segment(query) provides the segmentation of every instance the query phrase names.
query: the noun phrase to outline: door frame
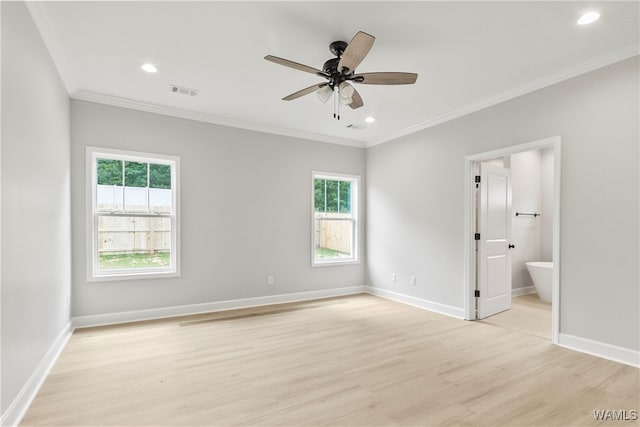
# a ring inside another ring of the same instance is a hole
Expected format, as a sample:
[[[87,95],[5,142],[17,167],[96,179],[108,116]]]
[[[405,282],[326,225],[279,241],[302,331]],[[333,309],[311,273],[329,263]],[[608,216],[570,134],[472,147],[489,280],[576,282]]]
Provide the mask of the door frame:
[[[476,312],[474,292],[476,284],[476,259],[474,235],[476,223],[476,195],[474,178],[476,169],[480,162],[496,158],[527,151],[552,147],[554,154],[554,171],[553,232],[552,241],[553,251],[552,304],[552,323],[551,340],[553,344],[558,344],[560,313],[560,221],[561,179],[561,136],[547,138],[485,152],[465,156],[465,284],[464,288],[465,312],[465,320],[476,320]]]

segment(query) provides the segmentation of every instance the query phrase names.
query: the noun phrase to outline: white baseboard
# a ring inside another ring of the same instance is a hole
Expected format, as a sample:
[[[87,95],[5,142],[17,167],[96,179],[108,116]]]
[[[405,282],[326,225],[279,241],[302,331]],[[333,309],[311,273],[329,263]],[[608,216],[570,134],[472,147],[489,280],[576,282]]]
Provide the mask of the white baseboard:
[[[426,300],[392,291],[365,285],[365,292],[374,295],[400,302],[430,311],[464,320],[465,316],[464,309]]]
[[[512,297],[515,296],[519,296],[531,294],[536,292],[535,286],[531,285],[532,286],[528,286],[516,288],[512,289]]]
[[[74,317],[72,321],[73,328],[79,328],[110,325],[131,322],[166,318],[237,309],[318,299],[356,294],[365,292],[365,286],[348,287],[284,294],[266,296],[186,305],[122,312]]]
[[[41,387],[49,372],[64,348],[72,333],[72,326],[70,321],[58,335],[50,347],[16,397],[0,418],[0,426],[18,426]]]
[[[567,334],[560,333],[558,345],[565,348],[577,351],[617,362],[635,367],[640,369],[640,351],[630,349],[609,344],[591,340]]]

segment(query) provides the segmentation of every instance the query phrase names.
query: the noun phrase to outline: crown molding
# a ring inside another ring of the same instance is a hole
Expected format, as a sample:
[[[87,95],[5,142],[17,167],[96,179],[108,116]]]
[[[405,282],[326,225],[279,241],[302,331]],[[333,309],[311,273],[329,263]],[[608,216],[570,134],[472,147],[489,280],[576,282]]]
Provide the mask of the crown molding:
[[[640,42],[628,46],[577,65],[498,94],[470,104],[404,128],[386,135],[381,138],[368,141],[364,146],[367,148],[394,140],[399,138],[461,117],[487,108],[535,91],[552,85],[633,57],[640,54]]]
[[[79,90],[72,73],[67,60],[59,43],[48,15],[42,1],[26,1],[25,3],[49,53],[67,92],[70,96]]]
[[[158,105],[119,97],[85,91],[81,91],[76,83],[45,8],[43,1],[26,1],[26,5],[57,69],[63,83],[70,97],[74,99],[93,102],[214,124],[272,134],[360,148],[367,148],[394,140],[464,116],[589,72],[630,58],[640,54],[640,43],[633,44],[585,62],[473,103],[465,105],[457,109],[425,120],[379,137],[364,141],[344,138],[245,121]]]
[[[291,129],[244,121],[203,113],[174,108],[165,106],[108,95],[84,91],[79,91],[71,96],[73,99],[92,102],[153,113],[174,117],[220,125],[265,133],[273,134],[297,138],[360,148],[364,148],[365,143],[361,141],[353,140]]]

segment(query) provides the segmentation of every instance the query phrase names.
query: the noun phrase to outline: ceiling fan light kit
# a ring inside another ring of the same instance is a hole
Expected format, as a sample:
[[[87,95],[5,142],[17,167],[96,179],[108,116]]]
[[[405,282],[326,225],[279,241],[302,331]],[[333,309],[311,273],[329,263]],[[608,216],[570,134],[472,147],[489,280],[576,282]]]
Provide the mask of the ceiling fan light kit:
[[[288,101],[315,92],[320,100],[325,103],[333,96],[334,100],[334,118],[340,119],[340,105],[347,105],[354,110],[361,107],[365,104],[358,92],[349,82],[361,84],[386,85],[397,85],[414,84],[417,79],[417,74],[400,72],[383,72],[356,74],[355,69],[364,59],[373,45],[376,38],[360,30],[349,43],[342,41],[334,41],[329,46],[330,52],[336,56],[326,61],[321,70],[268,54],[264,59],[275,63],[319,76],[325,78],[328,82],[314,85],[290,94],[282,99]]]
[[[332,97],[333,93],[333,92],[332,88],[328,85],[326,85],[322,88],[317,90],[316,93],[319,99],[324,103],[328,102],[328,100]]]
[[[353,101],[353,94],[355,90],[353,86],[346,82],[342,82],[339,86],[338,90],[339,94],[339,97],[341,105],[350,105]]]

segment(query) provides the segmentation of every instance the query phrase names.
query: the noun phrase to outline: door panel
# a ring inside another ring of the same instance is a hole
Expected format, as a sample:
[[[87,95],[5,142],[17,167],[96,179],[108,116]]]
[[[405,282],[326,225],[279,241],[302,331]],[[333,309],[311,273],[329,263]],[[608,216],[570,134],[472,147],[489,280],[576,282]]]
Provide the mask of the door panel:
[[[487,299],[499,298],[504,295],[506,286],[505,280],[506,262],[506,257],[503,255],[498,255],[496,256],[491,256],[487,257]]]
[[[486,188],[488,200],[487,207],[487,239],[492,240],[503,240],[507,238],[505,227],[507,220],[507,177],[488,174],[487,179],[487,188]]]
[[[511,308],[511,258],[508,247],[511,234],[511,170],[482,162],[480,169],[481,182],[479,188],[478,231],[480,235],[477,248],[478,288],[480,292],[478,299],[478,318],[484,318]]]

